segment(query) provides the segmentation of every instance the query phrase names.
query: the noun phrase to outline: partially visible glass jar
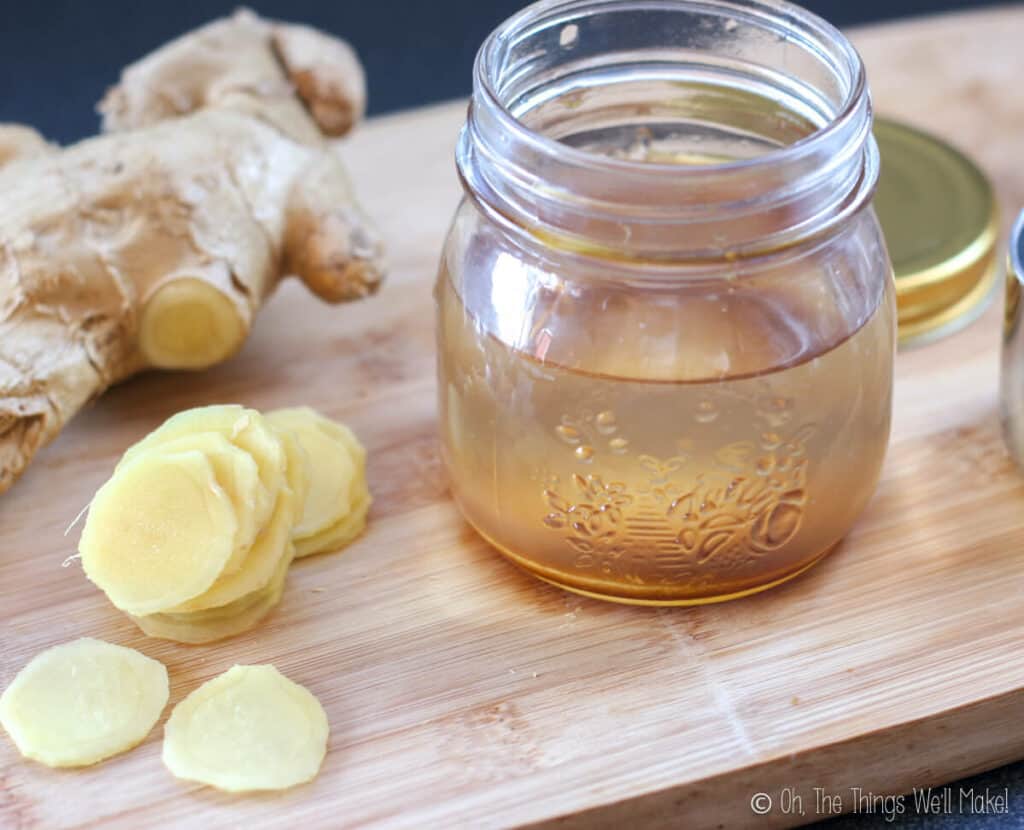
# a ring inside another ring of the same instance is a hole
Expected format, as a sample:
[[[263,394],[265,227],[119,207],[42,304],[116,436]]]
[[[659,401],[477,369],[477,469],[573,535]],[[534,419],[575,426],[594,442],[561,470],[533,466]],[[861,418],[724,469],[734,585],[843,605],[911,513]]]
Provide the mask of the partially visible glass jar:
[[[632,603],[690,604],[741,596],[780,583],[812,565],[844,537],[875,488],[889,435],[895,328],[892,270],[870,201],[879,170],[864,72],[855,50],[834,27],[794,5],[766,0],[557,0],[531,6],[495,30],[477,55],[472,103],[456,156],[465,191],[445,247],[438,282],[440,431],[453,492],[468,521],[502,553],[540,578],[583,594]]]

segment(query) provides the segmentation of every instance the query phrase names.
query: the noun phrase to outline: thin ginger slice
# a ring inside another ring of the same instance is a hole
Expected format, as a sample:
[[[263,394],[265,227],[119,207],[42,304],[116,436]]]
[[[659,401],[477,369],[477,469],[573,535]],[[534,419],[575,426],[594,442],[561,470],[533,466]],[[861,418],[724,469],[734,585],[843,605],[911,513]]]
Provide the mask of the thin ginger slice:
[[[168,675],[164,666],[134,650],[93,639],[85,638],[51,648],[37,655],[21,670],[0,698],[0,723],[11,737],[22,755],[51,767],[73,767],[90,765],[132,748],[144,739],[156,723],[168,700]]]
[[[270,521],[259,536],[239,570],[232,574],[223,574],[206,593],[165,611],[173,613],[188,613],[224,606],[266,587],[271,581],[282,559],[287,557],[290,561],[295,554],[291,541],[291,529],[301,509],[294,493],[303,493],[308,486],[307,471],[302,455],[290,454],[282,441],[282,447],[285,460],[284,483],[278,491],[275,509]]]
[[[207,592],[218,578],[232,555],[238,527],[233,504],[217,481],[213,468],[203,453],[194,450],[158,455],[142,454],[117,469],[111,479],[99,489],[90,506],[79,547],[84,573],[103,591],[117,608],[137,616],[165,611]]]
[[[201,686],[175,706],[166,724],[163,752],[164,763],[176,777],[209,785],[228,792],[241,792],[285,789],[311,780],[317,775],[326,753],[329,724],[322,706],[312,693],[285,677],[272,665],[237,666]]]
[[[348,426],[332,421],[307,406],[278,410],[267,415],[267,421],[282,434],[290,433],[298,438],[311,462],[312,476],[310,490],[303,515],[293,531],[297,558],[339,548],[351,541],[363,530],[371,500],[366,485],[365,463],[366,451]]]
[[[161,613],[132,619],[147,636],[165,639],[188,644],[204,644],[238,635],[252,628],[280,603],[287,575],[293,556],[289,554],[281,560],[277,571],[267,586],[224,606],[190,613]]]
[[[306,510],[307,501],[312,497],[312,465],[308,454],[294,433],[289,431],[276,431],[283,445],[285,452],[287,464],[287,472],[286,477],[295,499],[296,519],[300,518]]]
[[[354,541],[365,529],[367,516],[372,500],[364,481],[356,482],[354,501],[348,514],[331,527],[326,529],[315,535],[295,541],[295,557],[300,558],[337,550]]]
[[[189,598],[175,605],[160,610],[169,613],[190,613],[225,606],[265,587],[271,582],[282,560],[290,557],[292,551],[290,533],[295,514],[294,499],[289,488],[284,486],[278,493],[277,505],[270,521],[257,538],[241,568],[234,573],[222,575],[202,593]]]
[[[302,516],[293,530],[293,539],[298,540],[312,536],[334,525],[348,513],[351,507],[352,484],[356,474],[356,465],[348,444],[341,441],[334,428],[338,426],[309,408],[292,408],[271,412],[266,416],[269,423],[283,436],[289,435],[298,441],[310,461],[311,477],[310,493]]]
[[[237,405],[213,405],[186,410],[171,417],[159,427],[126,451],[122,464],[126,463],[142,452],[184,438],[207,432],[220,434],[237,447],[249,453],[256,463],[263,488],[258,495],[254,513],[256,525],[261,528],[268,523],[275,508],[277,492],[284,483],[287,461],[283,443],[258,411]]]
[[[269,496],[259,477],[259,469],[252,455],[228,441],[224,436],[217,433],[205,432],[176,439],[166,444],[153,447],[150,452],[175,452],[183,450],[197,450],[203,453],[213,468],[218,482],[231,500],[234,506],[238,527],[232,555],[224,569],[223,574],[229,574],[238,571],[253,545],[265,519],[257,514],[257,503],[263,504]]]

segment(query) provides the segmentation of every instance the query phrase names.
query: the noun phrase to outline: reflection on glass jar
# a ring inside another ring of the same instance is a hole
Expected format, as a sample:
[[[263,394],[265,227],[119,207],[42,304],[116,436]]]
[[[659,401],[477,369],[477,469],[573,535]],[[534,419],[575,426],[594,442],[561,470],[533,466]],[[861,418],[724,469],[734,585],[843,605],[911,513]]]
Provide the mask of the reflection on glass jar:
[[[576,591],[619,601],[676,604],[711,601],[760,590],[797,574],[836,546],[869,499],[877,480],[889,433],[895,317],[890,265],[869,199],[878,173],[868,98],[859,57],[836,30],[809,14],[775,2],[576,0],[532,6],[494,32],[478,56],[473,102],[456,157],[467,194],[454,219],[438,278],[440,429],[454,493],[467,519],[500,551],[539,577]]]

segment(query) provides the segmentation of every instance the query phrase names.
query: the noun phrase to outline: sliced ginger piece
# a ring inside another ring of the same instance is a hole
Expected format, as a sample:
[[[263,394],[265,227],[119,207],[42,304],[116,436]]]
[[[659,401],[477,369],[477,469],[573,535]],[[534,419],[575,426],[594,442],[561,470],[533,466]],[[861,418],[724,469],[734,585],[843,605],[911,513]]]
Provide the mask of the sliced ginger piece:
[[[308,485],[307,472],[303,456],[294,454],[294,446],[291,455],[285,450],[284,455],[286,460],[283,484],[278,491],[275,509],[270,521],[260,534],[237,573],[222,575],[205,593],[166,611],[173,613],[188,613],[224,606],[266,587],[272,580],[282,559],[287,558],[290,562],[294,555],[294,548],[291,542],[291,530],[301,507],[297,503],[295,492],[303,493]]]
[[[230,574],[238,571],[253,545],[267,517],[257,513],[257,503],[262,507],[268,497],[266,489],[260,480],[258,467],[251,454],[230,442],[220,433],[204,432],[179,438],[168,443],[151,448],[150,452],[172,453],[184,450],[196,450],[203,453],[213,468],[218,482],[232,501],[238,523],[238,528],[232,555],[224,569],[223,574]]]
[[[355,540],[365,530],[367,514],[373,501],[364,482],[357,482],[356,487],[357,492],[350,512],[333,526],[313,536],[295,541],[295,557],[300,558],[338,550]]]
[[[301,557],[339,548],[353,539],[362,531],[371,500],[366,485],[365,468],[366,450],[347,426],[333,421],[307,407],[278,410],[267,415],[267,421],[283,435],[290,434],[296,437],[305,450],[311,464],[310,494],[303,513],[292,534],[296,547],[296,556]]]
[[[170,613],[187,613],[225,606],[265,587],[271,582],[282,560],[293,554],[290,537],[290,531],[294,518],[294,500],[289,487],[284,487],[279,491],[277,505],[270,521],[257,538],[239,570],[234,573],[222,575],[203,592],[174,605],[159,610]]]
[[[311,475],[310,491],[303,514],[293,530],[293,538],[299,540],[313,535],[334,525],[349,512],[351,505],[351,490],[356,471],[356,465],[348,444],[340,441],[334,428],[338,426],[309,408],[280,409],[267,415],[268,422],[283,436],[292,436],[301,446],[310,461]]]
[[[286,478],[291,489],[295,500],[295,519],[297,520],[305,513],[307,502],[312,495],[312,465],[308,454],[294,433],[289,431],[276,431],[284,447],[287,465]]]
[[[285,459],[284,482],[279,491],[271,520],[260,534],[238,572],[223,575],[206,593],[167,611],[184,614],[222,607],[263,589],[270,585],[283,559],[290,563],[295,553],[291,540],[291,529],[302,508],[296,493],[304,498],[309,486],[309,465],[302,448],[293,439],[279,438]]]
[[[22,755],[51,767],[73,767],[91,765],[136,746],[146,737],[156,723],[168,700],[168,675],[164,666],[134,650],[93,639],[85,638],[51,648],[37,655],[18,674],[0,698],[0,723],[11,737]]]
[[[104,591],[115,606],[136,616],[164,611],[204,593],[215,583],[233,553],[238,524],[231,501],[218,483],[211,463],[198,450],[165,454],[142,454],[117,469],[113,477],[99,489],[91,504],[79,545],[83,567],[88,578]]]
[[[132,617],[134,621],[147,636],[160,638],[188,644],[204,644],[238,635],[252,628],[279,604],[282,597],[288,570],[293,557],[290,552],[286,557],[282,558],[276,572],[267,586],[226,605],[202,611],[186,613],[163,613],[140,617]]]
[[[164,764],[177,778],[203,783],[228,792],[240,792],[284,789],[310,781],[316,776],[325,757],[329,726],[323,707],[312,693],[285,677],[272,665],[237,666],[200,686],[175,707],[166,723],[163,756]]]
[[[221,435],[233,444],[251,455],[257,465],[263,489],[258,496],[255,511],[255,521],[259,528],[268,523],[275,508],[277,492],[284,483],[287,462],[284,445],[259,411],[236,405],[214,405],[186,410],[171,417],[155,430],[126,451],[122,464],[127,463],[137,455],[154,447],[165,445],[177,440],[209,432]]]

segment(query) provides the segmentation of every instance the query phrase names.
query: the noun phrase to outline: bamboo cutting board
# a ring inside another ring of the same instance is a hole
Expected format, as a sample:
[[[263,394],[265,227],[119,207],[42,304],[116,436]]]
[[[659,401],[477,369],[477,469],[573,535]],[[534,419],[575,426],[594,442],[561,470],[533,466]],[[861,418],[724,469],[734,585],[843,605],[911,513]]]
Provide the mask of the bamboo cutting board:
[[[998,307],[959,336],[899,356],[894,439],[876,498],[840,550],[804,577],[763,595],[718,606],[665,610],[620,607],[572,596],[527,577],[492,553],[463,523],[448,497],[435,442],[431,282],[443,234],[458,196],[451,151],[465,106],[456,104],[375,120],[345,149],[366,204],[389,238],[393,267],[387,288],[369,303],[327,308],[290,285],[271,303],[242,356],[203,376],[147,376],[117,389],[78,419],[0,502],[0,686],[42,648],[86,634],[133,646],[169,665],[173,704],[203,681],[237,663],[272,662],[323,700],[332,725],[329,755],[316,783],[281,795],[239,798],[177,782],[161,766],[159,726],[141,748],[93,769],[60,773],[21,761],[7,740],[0,738],[0,828],[72,827],[480,827],[555,822],[560,826],[782,826],[816,819],[814,787],[849,798],[848,786],[884,793],[939,783],[1024,756],[1024,605],[1024,483],[1003,452],[997,418]],[[281,607],[255,632],[220,644],[192,648],[146,639],[87,583],[76,564],[61,567],[77,540],[63,533],[126,447],[179,408],[234,400],[262,408],[307,403],[351,424],[368,446],[374,505],[369,532],[344,554],[297,563]],[[970,150],[996,180],[1005,209],[1024,205],[1024,99],[1018,91],[1024,72],[1024,8],[905,23],[858,33],[880,111],[932,128]],[[767,817],[753,816],[749,801],[760,790],[775,799]]]

